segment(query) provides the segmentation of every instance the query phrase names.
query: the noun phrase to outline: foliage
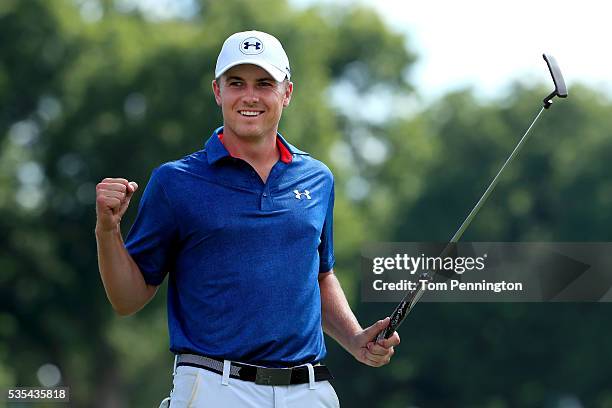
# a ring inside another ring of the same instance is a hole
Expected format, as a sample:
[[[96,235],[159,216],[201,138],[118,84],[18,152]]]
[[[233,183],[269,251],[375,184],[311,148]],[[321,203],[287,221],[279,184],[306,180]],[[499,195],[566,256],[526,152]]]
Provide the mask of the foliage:
[[[222,119],[210,90],[216,56],[223,40],[233,32],[254,27],[281,37],[291,60],[296,94],[281,123],[281,131],[293,143],[329,164],[336,174],[336,234],[337,271],[364,326],[389,313],[389,305],[359,303],[358,293],[359,247],[365,241],[411,241],[444,240],[451,235],[520,136],[545,91],[515,84],[507,101],[479,101],[467,90],[447,95],[412,117],[373,121],[359,115],[360,102],[373,95],[383,104],[413,92],[405,74],[416,60],[400,35],[391,31],[371,10],[353,7],[293,9],[285,0],[264,0],[257,2],[201,0],[189,19],[152,20],[138,10],[122,10],[113,0],[6,1],[0,5],[0,360],[0,387],[37,385],[36,370],[50,361],[61,369],[63,384],[71,385],[73,407],[154,406],[170,389],[171,381],[165,317],[165,284],[151,304],[131,318],[117,318],[108,303],[96,267],[94,185],[105,176],[122,176],[144,185],[153,167],[199,149]],[[379,370],[361,366],[329,339],[329,363],[338,378],[335,384],[344,406],[483,406],[487,407],[556,406],[563,396],[576,396],[587,406],[612,404],[612,390],[605,382],[607,328],[599,326],[609,308],[605,305],[487,305],[421,304],[401,329],[403,341],[392,364]],[[606,159],[612,149],[609,99],[586,87],[575,86],[568,101],[554,105],[537,126],[534,136],[465,236],[466,240],[514,241],[525,240],[558,241],[609,240],[611,185]],[[343,109],[329,99],[332,89],[350,89],[357,97]],[[123,222],[126,230],[135,216],[135,204]]]

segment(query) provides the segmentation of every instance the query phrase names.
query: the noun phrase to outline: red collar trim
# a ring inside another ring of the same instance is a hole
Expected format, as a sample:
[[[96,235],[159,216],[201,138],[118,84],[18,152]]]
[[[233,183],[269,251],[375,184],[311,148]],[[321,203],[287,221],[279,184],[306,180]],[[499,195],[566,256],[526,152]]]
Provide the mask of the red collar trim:
[[[288,149],[282,142],[278,136],[277,136],[276,140],[276,144],[278,151],[279,149],[280,156],[280,160],[284,163],[288,164],[292,162],[293,155],[292,154]],[[218,137],[222,144],[223,144],[223,133],[218,133]],[[231,157],[237,157],[232,154],[228,149],[228,153],[229,153]]]
[[[276,144],[278,149],[280,153],[280,159],[283,163],[288,164],[292,162],[293,155],[292,154],[288,149],[282,142],[280,138],[277,136],[276,140]]]

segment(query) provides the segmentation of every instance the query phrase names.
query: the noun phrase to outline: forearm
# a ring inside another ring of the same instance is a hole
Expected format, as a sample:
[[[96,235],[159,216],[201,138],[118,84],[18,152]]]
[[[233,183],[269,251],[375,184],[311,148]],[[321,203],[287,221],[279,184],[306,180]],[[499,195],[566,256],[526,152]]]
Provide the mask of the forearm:
[[[121,315],[130,315],[141,309],[155,294],[158,287],[146,284],[138,267],[125,248],[119,228],[107,231],[96,228],[96,234],[99,270],[108,299],[117,313]]]
[[[340,284],[333,271],[321,275],[319,282],[321,295],[322,313],[322,322],[324,331],[333,338],[351,354],[355,353],[353,341],[355,335],[363,330],[350,307]]]

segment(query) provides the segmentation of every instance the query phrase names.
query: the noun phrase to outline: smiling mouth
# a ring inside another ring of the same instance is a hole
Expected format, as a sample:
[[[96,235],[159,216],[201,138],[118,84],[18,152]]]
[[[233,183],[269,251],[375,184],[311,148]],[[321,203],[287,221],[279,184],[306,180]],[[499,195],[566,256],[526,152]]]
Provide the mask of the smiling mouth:
[[[239,110],[241,111],[237,111],[243,116],[248,117],[256,117],[262,114],[264,112],[260,111],[244,110]]]

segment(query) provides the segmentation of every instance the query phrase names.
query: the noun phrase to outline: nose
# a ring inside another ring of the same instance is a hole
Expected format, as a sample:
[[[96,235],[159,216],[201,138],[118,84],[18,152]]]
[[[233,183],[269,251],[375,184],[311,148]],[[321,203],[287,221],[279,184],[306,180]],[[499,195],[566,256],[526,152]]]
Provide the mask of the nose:
[[[258,102],[259,102],[259,96],[258,96],[256,91],[255,86],[248,86],[245,91],[245,93],[243,97],[243,101],[248,104],[254,104]]]

